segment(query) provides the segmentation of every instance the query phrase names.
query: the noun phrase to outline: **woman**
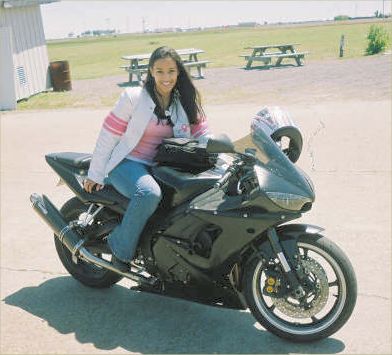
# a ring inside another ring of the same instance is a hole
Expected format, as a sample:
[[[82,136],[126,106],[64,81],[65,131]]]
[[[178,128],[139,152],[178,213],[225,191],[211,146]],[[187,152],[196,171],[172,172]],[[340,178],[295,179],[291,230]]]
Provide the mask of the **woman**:
[[[121,194],[131,199],[122,221],[107,238],[108,244],[113,254],[112,263],[122,271],[126,271],[134,256],[140,235],[147,221],[156,209],[161,199],[161,189],[149,172],[158,146],[164,138],[177,137],[193,137],[205,142],[208,138],[208,129],[198,93],[182,63],[181,59],[174,49],[167,47],[159,47],[151,54],[147,76],[143,88],[131,88],[124,91],[113,109],[105,119],[96,144],[87,178],[84,182],[84,187],[87,192],[103,189],[104,183],[112,184]]]

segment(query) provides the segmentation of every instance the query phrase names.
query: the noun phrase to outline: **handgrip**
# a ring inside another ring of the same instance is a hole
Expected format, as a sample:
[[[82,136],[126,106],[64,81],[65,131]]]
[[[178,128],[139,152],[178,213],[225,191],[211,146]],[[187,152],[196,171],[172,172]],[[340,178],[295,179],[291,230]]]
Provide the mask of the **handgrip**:
[[[214,184],[214,188],[216,189],[220,189],[230,178],[236,171],[237,170],[237,166],[235,165],[231,165],[227,170],[223,176]]]

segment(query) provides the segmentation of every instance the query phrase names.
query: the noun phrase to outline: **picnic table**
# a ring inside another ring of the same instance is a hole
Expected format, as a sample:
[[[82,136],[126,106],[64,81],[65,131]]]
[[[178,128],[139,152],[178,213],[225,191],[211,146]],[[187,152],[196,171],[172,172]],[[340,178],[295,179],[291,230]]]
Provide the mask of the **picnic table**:
[[[120,67],[126,70],[129,74],[129,83],[134,83],[133,76],[136,76],[137,80],[136,81],[140,83],[142,80],[142,75],[147,73],[148,67],[148,60],[150,59],[151,53],[144,54],[126,55],[120,57],[130,63]],[[189,72],[192,67],[196,67],[198,73],[197,78],[204,78],[202,68],[205,68],[210,61],[206,60],[199,60],[197,55],[204,52],[204,50],[195,48],[187,48],[185,49],[180,49],[176,50],[182,59],[185,67]]]
[[[297,52],[295,47],[299,43],[293,43],[291,44],[281,44],[265,45],[257,46],[245,47],[245,49],[251,49],[252,53],[249,55],[241,55],[241,57],[244,57],[247,62],[246,69],[250,69],[254,61],[260,61],[267,65],[272,63],[272,59],[276,58],[275,66],[280,66],[283,59],[294,59],[299,67],[300,66],[303,65],[303,60],[305,56],[309,52]],[[271,52],[268,50],[275,49],[275,51]]]

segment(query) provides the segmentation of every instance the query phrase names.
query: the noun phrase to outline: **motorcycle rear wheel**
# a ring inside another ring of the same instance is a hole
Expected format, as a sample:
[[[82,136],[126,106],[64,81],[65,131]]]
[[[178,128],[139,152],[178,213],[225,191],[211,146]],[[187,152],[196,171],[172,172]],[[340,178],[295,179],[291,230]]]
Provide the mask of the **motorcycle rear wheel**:
[[[54,237],[55,247],[61,262],[66,269],[72,276],[83,284],[90,287],[97,288],[107,288],[113,285],[122,279],[122,276],[106,269],[94,265],[83,261],[79,259],[73,260],[70,252],[60,241],[55,235]],[[78,219],[81,214],[87,211],[88,206],[82,202],[76,197],[74,197],[66,202],[62,207],[60,211],[67,223],[68,222]],[[93,222],[96,223],[97,219]]]
[[[347,322],[355,306],[357,294],[357,286],[355,274],[350,262],[341,249],[334,243],[321,235],[305,234],[299,237],[297,245],[300,252],[299,257],[303,259],[310,276],[318,286],[317,291],[309,295],[310,302],[306,305],[310,308],[300,306],[298,301],[291,297],[273,298],[263,294],[263,288],[265,284],[265,266],[259,258],[252,259],[246,267],[243,279],[243,288],[246,301],[251,312],[263,327],[280,337],[296,342],[308,342],[322,339],[331,335],[337,331]]]

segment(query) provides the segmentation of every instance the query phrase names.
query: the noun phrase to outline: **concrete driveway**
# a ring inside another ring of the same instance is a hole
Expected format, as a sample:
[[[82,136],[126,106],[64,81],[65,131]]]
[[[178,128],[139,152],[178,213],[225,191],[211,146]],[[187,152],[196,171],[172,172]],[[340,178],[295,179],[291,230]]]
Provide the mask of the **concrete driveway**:
[[[391,354],[391,100],[359,100],[354,98],[299,105],[294,103],[285,106],[304,133],[304,151],[298,163],[312,178],[316,187],[316,202],[312,211],[302,218],[302,222],[315,224],[327,228],[325,234],[345,250],[352,262],[357,275],[359,290],[357,305],[349,321],[338,333],[320,342],[308,344],[293,344],[275,337],[256,324],[250,313],[211,307],[186,301],[129,291],[130,281],[126,280],[108,290],[95,290],[84,287],[67,274],[57,257],[51,232],[30,207],[29,196],[32,192],[46,193],[58,207],[73,195],[64,187],[56,187],[57,178],[44,161],[44,155],[49,152],[72,151],[91,152],[99,129],[107,110],[71,110],[4,113],[1,117],[1,354],[14,354],[151,353],[185,353],[288,354],[294,353],[317,354],[337,353],[350,354]],[[234,140],[248,133],[249,120],[260,106],[253,104],[211,105],[206,107],[212,130],[216,132],[227,132]]]

